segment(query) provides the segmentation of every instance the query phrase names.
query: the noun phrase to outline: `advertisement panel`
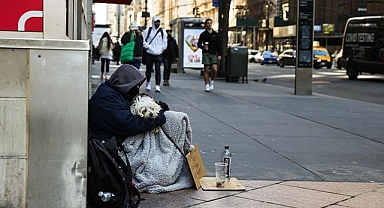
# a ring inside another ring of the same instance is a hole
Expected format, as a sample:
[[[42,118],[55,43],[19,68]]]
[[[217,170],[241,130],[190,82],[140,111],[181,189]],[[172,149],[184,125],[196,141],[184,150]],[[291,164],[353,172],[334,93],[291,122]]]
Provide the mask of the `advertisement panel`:
[[[43,0],[1,0],[0,7],[0,31],[15,31],[36,32],[43,32]]]
[[[203,68],[202,59],[202,51],[198,46],[198,40],[200,35],[204,30],[204,28],[194,29],[185,28],[184,33],[183,50],[183,68]]]

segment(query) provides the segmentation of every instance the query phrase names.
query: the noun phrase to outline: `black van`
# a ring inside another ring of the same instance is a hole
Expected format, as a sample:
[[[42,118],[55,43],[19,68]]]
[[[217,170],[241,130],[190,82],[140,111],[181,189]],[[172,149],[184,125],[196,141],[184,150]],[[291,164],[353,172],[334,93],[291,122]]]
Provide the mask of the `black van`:
[[[384,74],[384,16],[366,16],[362,17],[355,17],[348,19],[345,28],[343,39],[343,51],[342,60],[343,64],[346,68],[346,72],[350,80],[356,80],[358,76],[361,72],[365,72],[373,74]]]

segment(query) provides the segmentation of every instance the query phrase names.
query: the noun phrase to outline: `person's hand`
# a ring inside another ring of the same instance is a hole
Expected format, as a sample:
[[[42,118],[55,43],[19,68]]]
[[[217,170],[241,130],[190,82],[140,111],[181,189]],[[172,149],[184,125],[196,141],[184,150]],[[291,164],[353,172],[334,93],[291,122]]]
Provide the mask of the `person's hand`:
[[[143,46],[144,48],[148,48],[148,46],[149,46],[147,42],[143,42]]]
[[[221,61],[221,57],[222,58],[219,54],[217,57],[218,62],[219,61]]]
[[[166,112],[164,111],[169,111],[169,107],[168,106],[165,102],[161,101],[156,101],[157,104],[160,105],[161,109],[161,111]]]

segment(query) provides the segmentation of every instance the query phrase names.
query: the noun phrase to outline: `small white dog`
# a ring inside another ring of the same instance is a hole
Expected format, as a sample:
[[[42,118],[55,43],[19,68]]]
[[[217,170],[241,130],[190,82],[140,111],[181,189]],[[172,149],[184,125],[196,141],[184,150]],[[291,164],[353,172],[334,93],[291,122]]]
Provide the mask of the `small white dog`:
[[[132,114],[145,118],[151,119],[159,117],[158,116],[159,111],[160,113],[161,108],[159,104],[157,104],[153,98],[147,94],[143,93],[140,93],[133,98],[132,103],[130,107]],[[156,128],[152,131],[155,133],[158,133],[160,129]]]

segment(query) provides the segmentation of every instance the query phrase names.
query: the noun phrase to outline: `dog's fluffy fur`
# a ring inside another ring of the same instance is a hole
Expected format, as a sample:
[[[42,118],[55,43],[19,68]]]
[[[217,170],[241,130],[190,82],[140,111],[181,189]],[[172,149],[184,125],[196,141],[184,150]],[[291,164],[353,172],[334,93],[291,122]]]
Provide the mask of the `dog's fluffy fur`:
[[[157,104],[153,98],[146,94],[142,93],[137,95],[133,98],[133,99],[132,103],[130,107],[131,112],[135,115],[137,115],[141,117],[146,118],[152,119],[157,117],[161,109],[160,105]]]
[[[130,107],[132,114],[145,118],[152,119],[158,117],[158,115],[161,109],[160,105],[158,105],[152,97],[144,93],[140,93],[133,98],[132,103]],[[158,133],[159,129],[157,128],[153,130],[154,133]]]

